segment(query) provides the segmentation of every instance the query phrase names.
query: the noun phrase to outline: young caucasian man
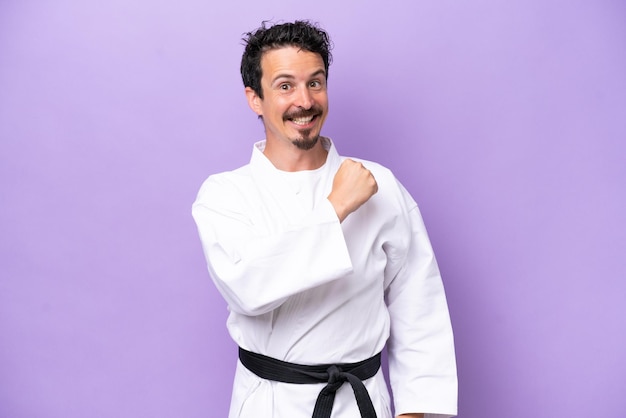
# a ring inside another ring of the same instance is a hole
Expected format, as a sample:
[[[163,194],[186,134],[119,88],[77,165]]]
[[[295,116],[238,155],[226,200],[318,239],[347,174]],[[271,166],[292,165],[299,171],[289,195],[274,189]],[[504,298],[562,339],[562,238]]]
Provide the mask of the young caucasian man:
[[[250,163],[233,171],[212,175],[204,182],[192,207],[211,277],[231,309],[227,325],[232,338],[240,346],[229,417],[308,418],[392,417],[390,397],[380,367],[380,352],[387,343],[390,375],[396,415],[405,418],[454,416],[457,411],[457,382],[453,337],[442,280],[417,204],[389,170],[373,162],[340,156],[331,140],[320,135],[328,113],[327,76],[331,59],[329,37],[323,29],[304,20],[271,26],[264,26],[247,34],[241,69],[248,105],[263,121],[266,139],[254,144]]]

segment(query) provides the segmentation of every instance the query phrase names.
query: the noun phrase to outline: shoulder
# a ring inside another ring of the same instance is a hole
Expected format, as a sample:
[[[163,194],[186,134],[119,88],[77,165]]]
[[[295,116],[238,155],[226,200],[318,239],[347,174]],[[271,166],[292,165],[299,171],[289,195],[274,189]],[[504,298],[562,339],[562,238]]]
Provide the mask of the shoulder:
[[[341,156],[341,161],[348,159],[358,162],[362,163],[364,167],[371,171],[377,181],[379,180],[387,182],[393,182],[397,181],[394,175],[390,169],[386,167],[379,163],[372,161],[360,158],[348,156]]]
[[[378,193],[374,196],[379,200],[383,200],[395,206],[401,206],[406,210],[410,210],[417,206],[416,202],[407,190],[394,174],[392,170],[381,164],[376,162],[358,158],[350,157],[344,157],[360,162],[372,173],[378,184]]]
[[[253,186],[250,165],[245,165],[234,170],[217,173],[210,175],[201,185],[197,195],[195,204],[206,204],[210,202],[215,203],[221,201],[229,200],[238,195],[243,194]]]
[[[362,163],[372,174],[378,183],[379,185],[379,190],[382,188],[389,192],[402,194],[406,193],[406,189],[404,187],[394,174],[392,170],[381,164],[376,162],[358,158],[350,157],[346,157]]]

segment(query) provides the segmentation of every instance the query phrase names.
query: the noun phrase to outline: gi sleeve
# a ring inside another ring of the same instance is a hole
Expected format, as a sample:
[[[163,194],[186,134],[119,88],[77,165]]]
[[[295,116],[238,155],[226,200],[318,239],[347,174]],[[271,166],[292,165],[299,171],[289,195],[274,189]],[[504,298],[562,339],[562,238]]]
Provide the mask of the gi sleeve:
[[[332,205],[328,200],[321,201],[310,213],[303,214],[300,222],[284,226],[280,221],[272,225],[257,226],[253,212],[260,209],[254,207],[245,199],[246,191],[241,191],[219,177],[210,177],[203,185],[192,208],[192,214],[197,226],[211,277],[232,311],[246,315],[259,315],[277,308],[290,296],[339,278],[352,271],[352,265],[340,223]]]
[[[390,380],[394,396],[395,411],[397,415],[404,413],[425,413],[426,418],[439,418],[455,416],[457,412],[457,378],[453,336],[443,284],[437,264],[419,209],[406,190],[400,186],[406,203],[407,211],[403,222],[399,222],[410,236],[405,234],[406,249],[396,253],[394,274],[386,288],[385,295],[391,320],[390,336],[388,345]]]

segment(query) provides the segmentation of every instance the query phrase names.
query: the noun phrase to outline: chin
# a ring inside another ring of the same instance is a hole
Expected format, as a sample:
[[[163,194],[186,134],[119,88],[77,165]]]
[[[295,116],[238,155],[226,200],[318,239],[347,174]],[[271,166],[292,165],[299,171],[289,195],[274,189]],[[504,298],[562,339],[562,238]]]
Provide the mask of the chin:
[[[306,137],[292,140],[292,142],[298,149],[305,150],[309,150],[315,147],[315,146],[319,140],[319,135],[317,135],[313,137]]]

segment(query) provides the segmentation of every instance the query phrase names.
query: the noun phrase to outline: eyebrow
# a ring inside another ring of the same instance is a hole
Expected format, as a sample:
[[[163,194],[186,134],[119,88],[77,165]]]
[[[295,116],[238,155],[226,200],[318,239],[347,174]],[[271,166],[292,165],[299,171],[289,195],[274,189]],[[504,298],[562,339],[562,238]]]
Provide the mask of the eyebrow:
[[[271,84],[274,84],[277,80],[282,79],[287,79],[291,80],[296,78],[293,75],[289,74],[279,74],[272,80]],[[318,76],[322,75],[326,76],[326,71],[323,69],[319,69],[310,75],[310,78],[318,77]]]

